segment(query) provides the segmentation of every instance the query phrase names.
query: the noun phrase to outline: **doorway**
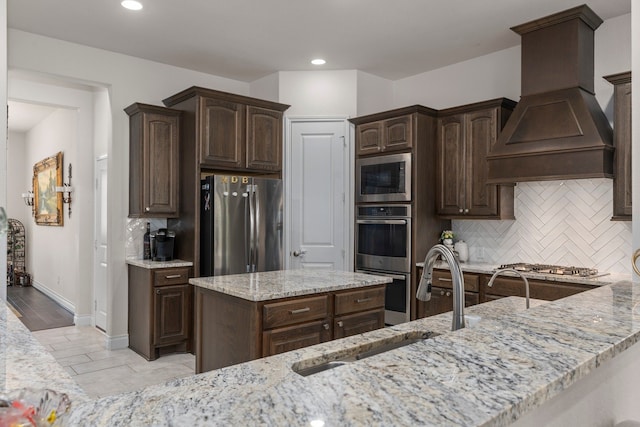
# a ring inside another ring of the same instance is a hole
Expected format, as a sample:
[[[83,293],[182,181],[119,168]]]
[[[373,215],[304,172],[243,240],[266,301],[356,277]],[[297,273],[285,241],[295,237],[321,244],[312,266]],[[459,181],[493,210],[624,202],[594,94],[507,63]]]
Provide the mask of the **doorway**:
[[[285,179],[288,233],[286,248],[287,254],[285,266],[292,269],[311,268],[318,268],[353,271],[352,244],[353,227],[352,223],[351,168],[353,153],[350,145],[349,128],[346,119],[326,118],[322,119],[288,118],[286,122]]]

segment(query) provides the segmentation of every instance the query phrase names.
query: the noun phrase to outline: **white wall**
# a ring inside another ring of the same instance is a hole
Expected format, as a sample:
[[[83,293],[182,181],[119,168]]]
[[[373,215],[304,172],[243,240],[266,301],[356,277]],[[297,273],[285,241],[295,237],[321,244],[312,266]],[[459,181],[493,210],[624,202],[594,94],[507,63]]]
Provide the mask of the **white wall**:
[[[77,225],[74,217],[68,218],[66,207],[63,211],[64,221],[62,227],[36,225],[33,219],[25,221],[27,270],[32,274],[33,285],[47,294],[53,295],[67,308],[74,312],[78,285],[76,274],[79,269],[76,231]],[[77,125],[78,115],[77,110],[57,109],[28,132],[25,139],[25,165],[32,165],[59,152],[63,152],[63,174],[66,181],[66,168],[69,163],[76,164]],[[27,174],[30,168],[23,168],[23,174]]]
[[[275,102],[279,102],[279,73],[274,73],[269,75],[255,81],[251,82],[250,87],[250,96],[261,99],[268,100]]]
[[[0,102],[3,107],[0,110],[0,208],[6,207],[7,195],[6,196],[7,156],[7,148],[6,144],[7,138],[7,112],[6,108],[7,102],[7,49],[5,43],[0,43]],[[6,234],[0,233],[0,301],[6,300]],[[7,0],[0,0],[0,40],[7,40]],[[0,372],[4,372],[3,366],[0,366]]]
[[[24,224],[28,221],[32,221],[31,207],[27,206],[20,195],[31,189],[33,172],[26,159],[26,134],[21,132],[9,132],[7,143],[7,157],[12,160],[7,163],[7,197],[6,208],[7,216],[18,220]]]
[[[292,105],[285,113],[286,116],[331,116],[354,117],[357,113],[357,72],[353,69],[343,71],[325,71],[293,72],[287,71],[279,72],[279,102]]]
[[[393,106],[393,82],[389,80],[365,72],[357,71],[357,115],[361,116],[391,109]]]
[[[12,29],[8,33],[8,65],[11,70],[24,70],[100,87],[108,88],[112,114],[111,139],[106,152],[109,158],[108,217],[108,233],[109,239],[107,284],[107,309],[110,315],[107,322],[107,344],[126,345],[127,329],[127,270],[125,260],[125,248],[128,208],[128,117],[123,110],[132,103],[139,102],[161,105],[161,100],[193,85],[247,95],[250,89],[247,83],[201,73],[45,37]],[[94,151],[83,156],[82,161],[93,166]],[[83,202],[93,205],[93,201],[87,200]],[[93,221],[93,216],[89,216],[87,221]]]

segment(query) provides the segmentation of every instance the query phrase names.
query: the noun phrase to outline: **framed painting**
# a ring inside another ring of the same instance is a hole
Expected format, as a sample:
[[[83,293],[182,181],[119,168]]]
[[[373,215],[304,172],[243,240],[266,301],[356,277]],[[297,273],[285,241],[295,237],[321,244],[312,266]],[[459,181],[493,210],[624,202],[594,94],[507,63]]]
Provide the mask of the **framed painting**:
[[[57,193],[56,188],[63,185],[62,166],[63,168],[63,153],[59,151],[56,155],[46,158],[35,164],[33,169],[34,173],[33,178],[35,221],[37,225],[63,226],[63,204],[62,193]]]

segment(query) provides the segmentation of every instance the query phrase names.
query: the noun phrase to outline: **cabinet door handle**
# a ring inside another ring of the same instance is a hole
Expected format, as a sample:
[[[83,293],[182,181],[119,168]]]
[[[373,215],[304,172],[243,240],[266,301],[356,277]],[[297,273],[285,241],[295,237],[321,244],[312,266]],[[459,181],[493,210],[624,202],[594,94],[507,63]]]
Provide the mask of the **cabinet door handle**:
[[[463,209],[461,207],[459,210],[459,213],[463,213]]]
[[[469,209],[465,209],[464,212],[465,214],[469,212]]]
[[[446,282],[452,282],[452,279],[446,278],[438,278],[439,281]]]
[[[309,307],[305,307],[300,309],[290,310],[290,314],[299,314],[311,311]]]
[[[372,300],[371,296],[366,298],[356,299],[356,303],[362,303],[367,302]]]
[[[145,210],[145,211],[149,212],[147,211],[150,211],[150,207],[146,207]]]
[[[442,291],[441,289],[440,294],[442,297],[445,293],[445,291],[443,290]]]
[[[159,294],[161,293],[160,289],[156,289],[156,294],[160,295]]]
[[[343,327],[343,321],[338,321],[337,323],[338,327]]]
[[[323,324],[323,326],[325,330],[329,330],[330,327],[328,323],[324,323],[326,324]]]
[[[181,276],[180,274],[177,274],[173,275],[166,275],[165,278],[168,279],[173,279],[180,278]]]
[[[451,292],[447,291],[449,292],[446,292],[446,296],[449,297],[451,296]]]

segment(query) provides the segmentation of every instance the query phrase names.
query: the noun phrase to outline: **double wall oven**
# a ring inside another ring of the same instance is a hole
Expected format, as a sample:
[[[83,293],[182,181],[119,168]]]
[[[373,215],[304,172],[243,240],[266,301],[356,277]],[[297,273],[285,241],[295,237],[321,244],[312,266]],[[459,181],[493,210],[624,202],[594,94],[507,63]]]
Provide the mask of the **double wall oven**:
[[[355,261],[356,271],[391,277],[394,281],[387,285],[385,299],[385,323],[391,325],[410,321],[410,305],[412,245],[411,238],[411,205],[406,202],[411,202],[411,153],[358,159],[356,163],[356,188],[357,192]]]

